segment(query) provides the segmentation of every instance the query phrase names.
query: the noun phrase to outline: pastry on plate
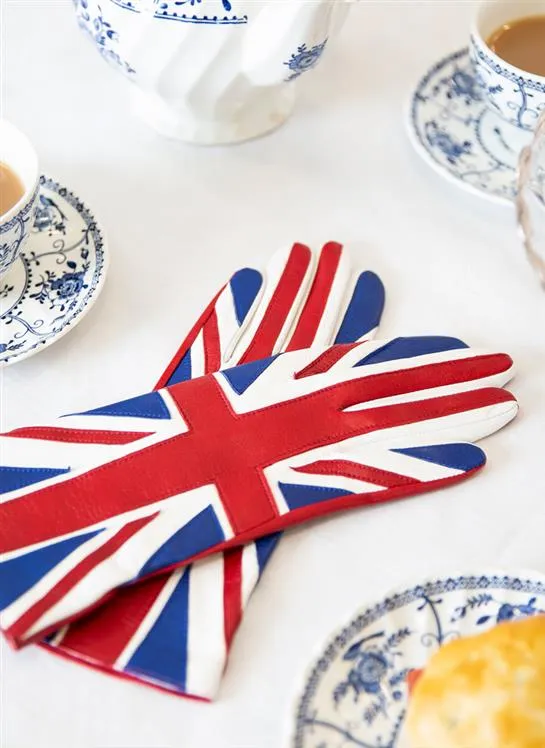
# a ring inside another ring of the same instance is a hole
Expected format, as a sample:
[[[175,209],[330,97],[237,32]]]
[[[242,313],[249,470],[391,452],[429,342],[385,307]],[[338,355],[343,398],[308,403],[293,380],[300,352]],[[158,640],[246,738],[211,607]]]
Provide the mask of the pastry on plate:
[[[479,635],[451,641],[439,649],[431,658],[422,674],[413,684],[404,732],[404,743],[411,748],[545,748],[545,615],[503,623]]]

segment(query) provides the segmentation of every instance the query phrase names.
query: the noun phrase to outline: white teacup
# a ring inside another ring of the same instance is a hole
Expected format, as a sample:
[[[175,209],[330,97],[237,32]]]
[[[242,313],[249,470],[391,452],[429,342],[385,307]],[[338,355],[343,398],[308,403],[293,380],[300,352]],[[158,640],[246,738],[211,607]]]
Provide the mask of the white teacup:
[[[6,273],[18,258],[28,239],[33,222],[38,201],[39,183],[39,170],[37,154],[27,137],[11,124],[5,120],[0,120],[0,161],[12,169],[22,182],[24,189],[24,193],[18,202],[7,212],[0,216],[0,276]]]
[[[481,3],[471,30],[471,54],[475,67],[477,78],[489,107],[505,120],[519,128],[530,131],[534,130],[541,112],[545,110],[545,77],[520,69],[508,63],[492,51],[486,41],[501,26],[512,21],[545,13],[545,0],[513,0],[509,2],[497,0]]]

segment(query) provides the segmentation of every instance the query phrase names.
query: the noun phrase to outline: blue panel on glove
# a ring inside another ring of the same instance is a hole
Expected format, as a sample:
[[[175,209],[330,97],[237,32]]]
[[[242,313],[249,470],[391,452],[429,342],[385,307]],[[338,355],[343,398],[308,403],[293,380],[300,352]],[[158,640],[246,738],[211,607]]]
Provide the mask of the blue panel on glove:
[[[423,337],[396,338],[367,356],[355,365],[358,366],[374,364],[432,354],[451,350],[464,349],[468,347],[464,342],[456,338],[439,336],[421,336]]]
[[[161,396],[156,392],[152,392],[147,394],[133,398],[114,404],[87,411],[83,415],[98,415],[163,419],[171,419],[170,414]]]
[[[187,666],[187,647],[190,571],[185,569],[173,592],[154,625],[130,660],[126,668],[127,672],[144,673],[149,676],[155,673],[159,676],[161,680],[183,690],[186,684]]]
[[[339,497],[344,496],[351,495],[353,492],[332,487],[300,485],[294,484],[278,483],[279,487],[290,509],[295,509]]]
[[[233,275],[230,283],[238,324],[242,325],[248,314],[261,288],[263,281],[261,273],[254,269],[248,268],[244,268]]]
[[[467,472],[479,467],[485,463],[486,459],[485,453],[479,448],[471,444],[457,443],[452,444],[436,445],[390,450],[396,452],[437,464],[442,466]]]
[[[282,535],[281,533],[276,533],[259,539],[255,543],[259,569],[261,573],[268,562]]]
[[[5,608],[43,578],[45,574],[56,566],[80,546],[101,532],[101,529],[96,531],[70,538],[4,562],[0,566],[0,608]]]
[[[63,469],[11,467],[7,466],[0,466],[0,494],[10,492],[59,475],[70,472],[70,468]]]
[[[199,552],[204,538],[212,545],[225,541],[225,536],[212,507],[208,507],[188,522],[165,543],[157,551],[148,561],[141,570],[138,576],[143,577],[158,570],[183,561]]]
[[[223,376],[227,379],[234,391],[240,395],[244,393],[275,360],[278,356],[274,356],[246,364],[222,371]]]
[[[191,349],[188,349],[186,353],[183,357],[166,383],[169,386],[184,381],[190,380],[192,377],[191,354]]]
[[[375,273],[368,271],[360,274],[351,299],[335,340],[335,344],[350,343],[360,339],[378,326],[383,311],[385,300],[385,293],[383,284]]]

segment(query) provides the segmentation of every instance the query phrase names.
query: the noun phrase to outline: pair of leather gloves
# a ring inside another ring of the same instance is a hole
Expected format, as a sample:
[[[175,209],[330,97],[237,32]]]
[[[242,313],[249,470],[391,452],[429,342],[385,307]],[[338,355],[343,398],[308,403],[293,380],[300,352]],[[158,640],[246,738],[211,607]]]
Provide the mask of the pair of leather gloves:
[[[209,305],[183,343],[153,392],[111,405],[61,418],[49,425],[18,429],[0,437],[0,628],[16,649],[33,641],[80,662],[178,694],[210,699],[216,694],[232,640],[249,599],[285,528],[336,511],[399,499],[459,482],[483,467],[486,455],[472,443],[506,425],[518,412],[515,398],[502,388],[513,375],[510,356],[476,350],[452,337],[412,337],[373,341],[384,306],[384,288],[373,272],[355,273],[342,246],[328,242],[317,255],[299,243],[275,255],[264,273],[249,268],[238,271]]]

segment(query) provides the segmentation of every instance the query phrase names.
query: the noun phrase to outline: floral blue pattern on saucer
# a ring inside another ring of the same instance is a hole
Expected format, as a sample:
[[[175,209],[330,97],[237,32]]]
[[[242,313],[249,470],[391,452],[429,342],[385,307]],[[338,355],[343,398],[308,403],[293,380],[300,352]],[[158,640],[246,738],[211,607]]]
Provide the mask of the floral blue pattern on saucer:
[[[504,621],[545,613],[545,577],[535,574],[515,575],[499,572],[431,580],[414,587],[394,592],[378,603],[358,613],[350,623],[332,637],[309,671],[302,695],[298,702],[291,746],[298,748],[400,748],[402,727],[407,703],[406,677],[410,669],[424,667],[431,654],[444,643],[454,638],[478,633]]]
[[[518,157],[522,148],[531,140],[531,134],[503,120],[486,106],[482,98],[474,73],[468,50],[462,49],[436,63],[420,81],[411,98],[408,127],[411,139],[416,149],[434,169],[467,190],[499,202],[512,202],[516,196],[516,173]]]
[[[0,366],[29,356],[58,339],[76,324],[95,301],[103,284],[106,268],[106,250],[103,234],[93,215],[78,197],[52,180],[42,176],[41,181],[38,208],[30,238],[20,258],[5,275],[0,276]]]

